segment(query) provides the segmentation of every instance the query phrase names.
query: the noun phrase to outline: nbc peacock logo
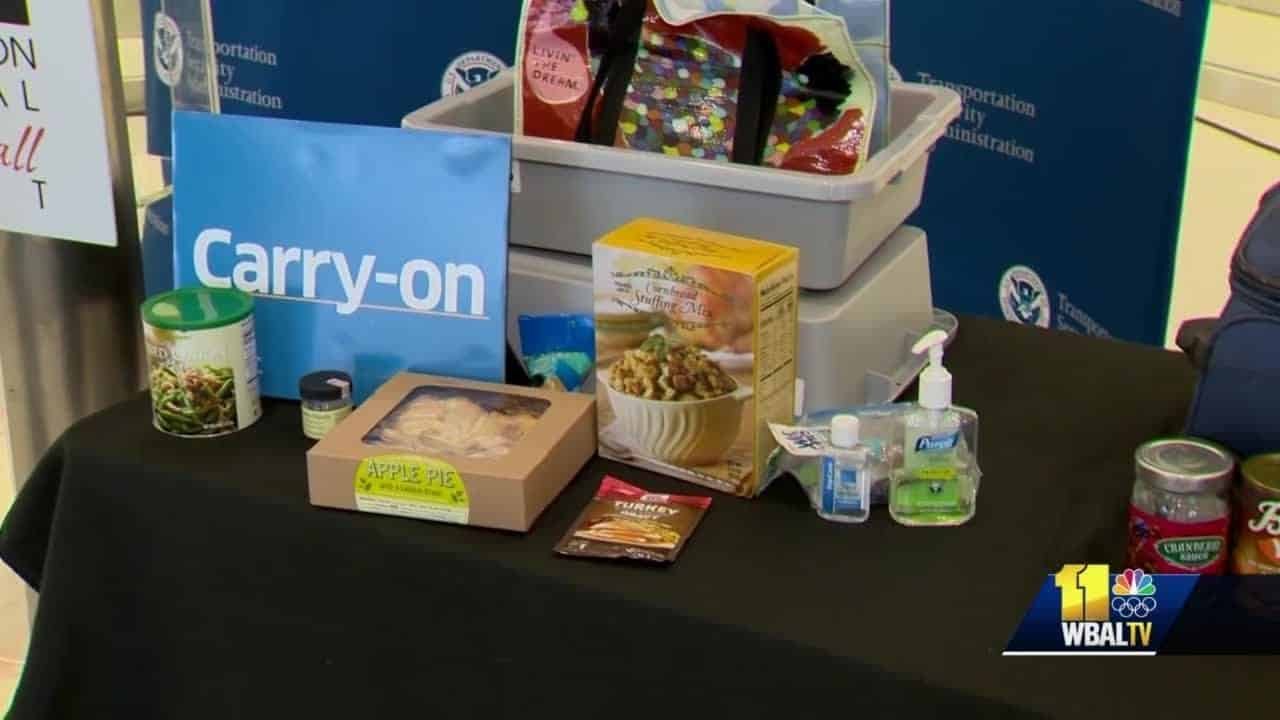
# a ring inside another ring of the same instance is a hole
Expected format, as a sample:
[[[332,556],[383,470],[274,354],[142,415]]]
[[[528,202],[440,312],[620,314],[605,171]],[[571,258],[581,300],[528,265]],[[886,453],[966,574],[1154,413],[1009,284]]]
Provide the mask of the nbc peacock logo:
[[[26,26],[30,24],[29,14],[27,4],[27,0],[0,0],[0,24],[8,24]]]
[[[1117,576],[1112,590],[1111,609],[1113,614],[1125,619],[1135,618],[1142,619],[1149,617],[1157,609],[1156,588],[1153,577],[1146,574],[1142,569],[1134,570],[1130,569]]]

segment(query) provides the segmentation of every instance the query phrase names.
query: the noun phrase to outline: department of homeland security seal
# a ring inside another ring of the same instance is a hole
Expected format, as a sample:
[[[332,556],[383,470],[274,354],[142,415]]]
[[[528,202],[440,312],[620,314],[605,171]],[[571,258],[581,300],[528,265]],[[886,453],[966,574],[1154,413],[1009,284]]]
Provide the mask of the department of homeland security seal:
[[[1015,266],[1008,269],[1003,276],[999,285],[999,301],[1004,316],[1008,321],[1045,328],[1051,327],[1051,306],[1047,288],[1040,276],[1031,268],[1024,266]]]
[[[154,19],[153,53],[155,70],[160,80],[169,87],[175,87],[181,78],[183,66],[183,45],[180,27],[171,17],[161,12],[157,12]]]
[[[491,79],[507,67],[501,59],[490,53],[481,51],[476,51],[464,54],[453,60],[447,67],[442,79],[441,92],[442,97],[447,97],[462,93]]]

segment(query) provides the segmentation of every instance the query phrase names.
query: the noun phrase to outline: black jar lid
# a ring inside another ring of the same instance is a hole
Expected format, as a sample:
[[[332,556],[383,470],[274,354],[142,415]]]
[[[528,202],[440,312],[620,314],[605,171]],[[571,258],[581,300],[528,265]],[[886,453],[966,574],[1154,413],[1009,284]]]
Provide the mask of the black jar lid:
[[[322,402],[331,402],[338,401],[350,396],[352,392],[352,381],[349,374],[341,371],[319,371],[308,374],[301,379],[299,385],[301,399],[305,401]]]

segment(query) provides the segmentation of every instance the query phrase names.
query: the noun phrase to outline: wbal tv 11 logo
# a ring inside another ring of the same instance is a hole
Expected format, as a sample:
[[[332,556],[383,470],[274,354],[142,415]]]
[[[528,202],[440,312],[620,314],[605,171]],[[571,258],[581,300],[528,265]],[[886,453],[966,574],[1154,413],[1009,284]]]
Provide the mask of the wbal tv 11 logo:
[[[1151,646],[1152,623],[1146,620],[1158,610],[1157,589],[1153,577],[1140,570],[1127,570],[1112,582],[1108,567],[1099,565],[1069,566],[1064,567],[1054,578],[1061,595],[1061,632],[1064,647],[1088,649],[1109,648],[1147,649]]]
[[[1156,655],[1160,642],[1175,620],[1196,582],[1196,576],[1152,575],[1140,569],[1132,569],[1113,575],[1107,565],[1066,565],[1046,579],[1004,654],[1009,655]]]

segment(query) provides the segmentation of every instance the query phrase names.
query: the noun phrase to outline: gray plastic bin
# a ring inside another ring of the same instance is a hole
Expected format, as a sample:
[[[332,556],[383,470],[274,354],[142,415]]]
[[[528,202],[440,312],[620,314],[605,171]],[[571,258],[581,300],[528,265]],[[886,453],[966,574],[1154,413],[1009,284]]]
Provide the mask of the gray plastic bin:
[[[588,255],[594,240],[637,217],[646,216],[797,246],[800,253],[800,284],[805,289],[827,290],[839,287],[920,204],[931,150],[961,110],[961,98],[951,89],[919,84],[894,84],[891,143],[852,176],[828,176],[711,162],[518,135],[513,141],[516,164],[512,200],[511,241],[514,245]],[[513,75],[509,71],[477,88],[439,101],[411,113],[402,121],[405,128],[463,128],[508,133],[513,129]]]
[[[910,348],[925,332],[936,327],[955,333],[955,318],[932,310],[927,237],[920,229],[904,227],[895,232],[841,288],[833,291],[801,292],[798,344],[798,373],[806,382],[807,405],[814,409],[887,402],[897,398],[923,368],[926,359],[910,354]],[[519,353],[518,317],[522,314],[591,313],[594,308],[591,261],[589,257],[514,247],[510,251],[508,293],[508,336]]]

